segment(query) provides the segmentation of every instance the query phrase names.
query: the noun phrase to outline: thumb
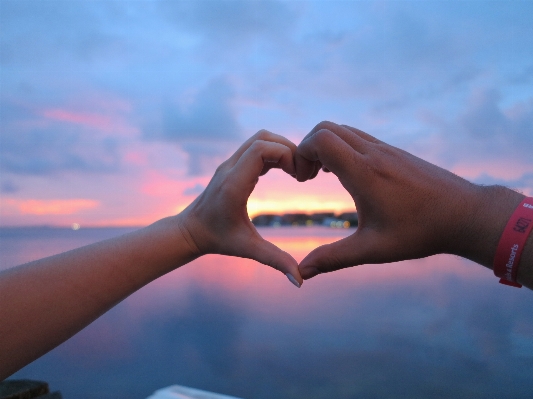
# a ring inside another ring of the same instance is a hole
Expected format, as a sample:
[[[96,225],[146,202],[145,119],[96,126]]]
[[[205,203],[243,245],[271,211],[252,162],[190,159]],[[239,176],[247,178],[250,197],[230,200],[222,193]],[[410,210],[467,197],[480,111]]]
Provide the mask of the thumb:
[[[303,279],[309,279],[319,274],[330,272],[341,269],[366,263],[375,263],[373,257],[379,250],[379,244],[372,233],[359,230],[353,234],[335,242],[318,247],[309,253],[301,262],[299,266],[299,271]]]
[[[284,273],[292,284],[299,288],[303,283],[303,279],[300,274],[297,261],[288,253],[282,250],[270,242],[262,238],[258,238],[250,248],[250,255],[248,257],[271,267]]]

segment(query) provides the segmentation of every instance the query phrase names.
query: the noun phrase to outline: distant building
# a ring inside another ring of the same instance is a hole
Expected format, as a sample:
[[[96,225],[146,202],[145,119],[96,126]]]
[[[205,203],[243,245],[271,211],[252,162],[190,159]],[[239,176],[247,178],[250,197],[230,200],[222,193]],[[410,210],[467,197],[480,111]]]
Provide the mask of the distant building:
[[[298,226],[326,226],[336,228],[343,228],[356,227],[358,224],[357,212],[349,212],[343,213],[337,216],[332,212],[322,212],[320,213],[307,214],[303,213],[292,213],[281,215],[267,214],[259,215],[253,218],[252,222],[255,226],[262,227]]]
[[[266,214],[268,215],[259,215],[255,217],[252,219],[252,223],[256,226],[266,227],[267,226],[272,227],[276,227],[281,226],[282,218],[281,216],[277,215],[270,215]]]
[[[336,215],[332,212],[324,212],[322,213],[315,213],[310,215],[310,219],[311,219],[314,225],[323,225],[324,219],[333,217]]]
[[[354,227],[358,226],[358,217],[357,212],[346,212],[336,216],[341,220],[346,221],[350,223],[350,227]]]
[[[290,214],[284,214],[282,217],[282,225],[289,226],[304,226],[312,224],[311,220],[309,215],[302,213],[294,213]]]

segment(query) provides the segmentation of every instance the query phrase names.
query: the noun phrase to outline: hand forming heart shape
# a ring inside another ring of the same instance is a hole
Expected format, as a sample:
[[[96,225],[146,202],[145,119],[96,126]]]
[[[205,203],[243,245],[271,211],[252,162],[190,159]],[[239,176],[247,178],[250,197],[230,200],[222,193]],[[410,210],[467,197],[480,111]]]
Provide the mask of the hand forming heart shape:
[[[422,160],[406,152],[382,142],[368,134],[352,127],[322,121],[315,127],[298,146],[281,136],[262,130],[249,139],[226,161],[218,169],[206,189],[183,213],[183,227],[193,244],[198,255],[213,253],[250,258],[271,266],[285,273],[298,287],[303,281],[321,273],[366,263],[383,263],[423,257],[442,252],[454,253],[464,256],[462,242],[472,236],[473,232],[465,225],[456,222],[474,216],[479,188],[454,174]],[[335,174],[354,200],[359,214],[359,226],[355,233],[336,242],[318,247],[306,256],[299,266],[292,256],[262,238],[250,221],[245,207],[259,177],[272,168],[280,168],[301,182],[314,178],[321,169]]]

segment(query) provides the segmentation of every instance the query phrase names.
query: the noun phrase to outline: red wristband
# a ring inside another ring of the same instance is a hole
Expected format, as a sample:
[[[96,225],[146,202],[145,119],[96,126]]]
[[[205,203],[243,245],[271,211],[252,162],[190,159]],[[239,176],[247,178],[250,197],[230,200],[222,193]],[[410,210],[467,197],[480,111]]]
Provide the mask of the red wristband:
[[[500,239],[495,256],[493,269],[496,276],[501,278],[500,283],[520,288],[523,286],[516,282],[518,267],[521,255],[527,239],[533,227],[533,197],[529,197],[524,199],[516,209],[509,220]]]

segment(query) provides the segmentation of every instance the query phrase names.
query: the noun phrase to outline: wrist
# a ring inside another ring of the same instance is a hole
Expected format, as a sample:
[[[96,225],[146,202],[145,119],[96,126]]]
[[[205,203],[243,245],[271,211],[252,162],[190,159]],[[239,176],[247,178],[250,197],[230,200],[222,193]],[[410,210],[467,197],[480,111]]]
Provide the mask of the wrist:
[[[147,270],[150,274],[150,280],[157,278],[201,256],[191,242],[186,230],[181,227],[183,222],[181,216],[177,215],[161,219],[139,231],[139,243],[137,247],[139,253],[137,258],[147,260],[148,264]]]
[[[190,225],[195,223],[190,222],[190,215],[185,211],[179,214],[168,218],[170,220],[174,227],[177,242],[183,243],[183,245],[188,255],[186,255],[192,259],[196,259],[204,254],[197,244],[196,240],[193,235],[191,229]]]
[[[465,227],[459,237],[457,247],[454,253],[487,267],[493,270],[493,265],[494,259],[500,238],[507,223],[516,208],[525,196],[503,186],[475,186],[475,193],[472,199],[470,211],[470,215],[465,215],[464,219],[457,222],[463,223]]]
[[[518,266],[518,270],[517,281],[521,284],[529,288],[533,289],[533,232],[530,233],[523,250]]]

